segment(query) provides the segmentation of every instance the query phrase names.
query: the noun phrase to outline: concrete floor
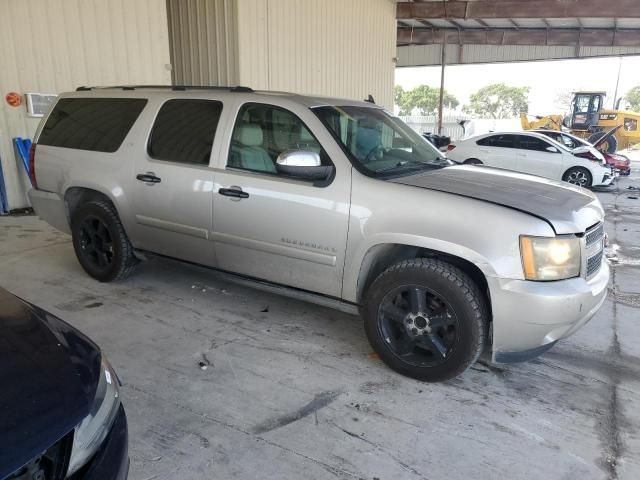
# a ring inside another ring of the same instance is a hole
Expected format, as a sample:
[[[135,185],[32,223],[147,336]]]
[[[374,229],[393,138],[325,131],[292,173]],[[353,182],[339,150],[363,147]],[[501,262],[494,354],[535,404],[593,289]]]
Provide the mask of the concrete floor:
[[[149,260],[129,281],[101,285],[84,274],[75,258],[70,239],[33,216],[0,218],[0,285],[76,325],[101,345],[124,382],[123,397],[130,425],[131,480],[174,479],[478,479],[639,479],[640,471],[640,201],[627,197],[640,194],[626,189],[630,185],[640,186],[640,176],[622,179],[613,191],[599,193],[606,208],[614,272],[609,298],[600,312],[585,328],[537,360],[524,364],[494,367],[477,364],[462,377],[444,384],[425,384],[402,377],[387,369],[371,352],[358,318],[229,283],[211,271],[167,260]]]

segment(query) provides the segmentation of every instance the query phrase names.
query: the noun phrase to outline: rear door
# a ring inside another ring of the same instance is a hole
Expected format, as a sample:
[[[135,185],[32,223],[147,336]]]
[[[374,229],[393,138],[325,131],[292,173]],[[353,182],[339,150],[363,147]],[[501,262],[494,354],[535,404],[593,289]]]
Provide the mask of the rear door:
[[[555,145],[541,138],[527,135],[519,135],[518,141],[517,160],[517,170],[522,172],[558,180],[561,176],[562,162],[562,152],[559,146]],[[551,147],[556,150],[553,152],[546,150]]]
[[[213,171],[209,167],[210,159],[219,119],[222,111],[222,103],[214,100],[185,98],[166,100],[159,108],[149,136],[146,150],[136,157],[133,188],[135,211],[135,226],[134,245],[138,248],[185,260],[212,266],[216,266],[213,243],[211,239],[212,214]]]
[[[517,135],[511,134],[496,134],[480,139],[476,142],[479,158],[484,164],[499,168],[514,170],[517,168],[516,151],[515,153]]]

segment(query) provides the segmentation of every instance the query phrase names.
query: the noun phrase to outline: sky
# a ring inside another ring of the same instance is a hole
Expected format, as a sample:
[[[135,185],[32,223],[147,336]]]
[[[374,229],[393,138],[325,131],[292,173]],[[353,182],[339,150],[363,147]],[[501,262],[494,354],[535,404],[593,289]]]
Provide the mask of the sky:
[[[447,66],[445,72],[445,89],[457,97],[462,105],[468,103],[470,95],[483,86],[495,83],[505,83],[510,86],[527,86],[531,88],[529,95],[529,113],[535,115],[544,115],[554,113],[564,113],[556,101],[559,93],[585,90],[608,91],[605,107],[612,108],[614,94],[619,65],[622,61],[618,97],[622,96],[633,87],[640,84],[640,55],[632,57],[622,57],[507,63],[499,64],[459,65]],[[405,67],[395,69],[395,83],[402,86],[405,90],[424,84],[434,87],[440,87],[440,67]]]

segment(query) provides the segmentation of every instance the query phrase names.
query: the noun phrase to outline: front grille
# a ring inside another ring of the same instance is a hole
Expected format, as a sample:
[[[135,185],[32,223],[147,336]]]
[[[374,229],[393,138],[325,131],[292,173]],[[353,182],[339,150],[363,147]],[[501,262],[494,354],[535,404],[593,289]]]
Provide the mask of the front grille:
[[[602,222],[589,229],[586,233],[586,246],[588,247],[592,245],[603,238],[604,234],[604,225]]]
[[[586,231],[585,236],[586,262],[585,268],[586,272],[586,278],[588,279],[595,275],[600,270],[603,259],[604,239],[605,235],[603,222],[599,222],[599,223],[591,227]]]
[[[62,480],[65,476],[67,471],[73,440],[73,431],[49,448],[41,455],[34,459],[6,478],[6,480]]]
[[[600,269],[602,263],[603,253],[602,249],[601,251],[587,260],[587,277],[591,277],[594,274]]]

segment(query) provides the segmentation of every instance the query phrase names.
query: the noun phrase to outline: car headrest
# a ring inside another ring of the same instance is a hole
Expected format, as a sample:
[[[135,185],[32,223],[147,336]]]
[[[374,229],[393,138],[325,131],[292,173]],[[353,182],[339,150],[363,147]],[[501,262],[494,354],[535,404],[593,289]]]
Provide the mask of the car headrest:
[[[240,127],[237,138],[238,142],[245,146],[261,146],[263,142],[263,132],[261,127],[257,124],[245,124]]]

